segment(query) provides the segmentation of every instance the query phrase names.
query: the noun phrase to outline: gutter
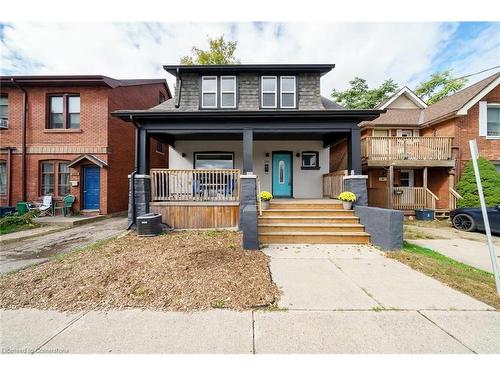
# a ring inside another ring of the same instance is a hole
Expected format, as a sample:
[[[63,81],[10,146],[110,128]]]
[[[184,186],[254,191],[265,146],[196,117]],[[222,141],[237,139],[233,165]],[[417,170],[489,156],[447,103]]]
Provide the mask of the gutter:
[[[27,91],[16,82],[14,78],[11,78],[11,82],[19,89],[23,92],[23,115],[22,138],[22,145],[21,149],[22,157],[21,176],[22,180],[22,201],[26,201],[27,195],[27,179],[26,156],[26,150],[27,128],[27,109],[28,111],[27,104]]]

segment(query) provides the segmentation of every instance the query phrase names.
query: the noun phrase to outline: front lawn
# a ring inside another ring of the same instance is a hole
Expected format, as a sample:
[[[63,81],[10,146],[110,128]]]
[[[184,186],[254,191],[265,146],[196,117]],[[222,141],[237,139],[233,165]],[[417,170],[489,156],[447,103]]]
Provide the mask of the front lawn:
[[[0,219],[0,235],[2,235],[14,232],[23,230],[36,228],[38,225],[31,220],[36,216],[36,212],[32,211],[22,215],[14,214],[10,214],[6,215]]]
[[[222,231],[181,231],[155,237],[139,237],[135,234],[129,234],[121,238],[102,242],[84,249],[56,257],[47,263],[0,277],[0,308],[30,308],[65,310],[78,310],[134,307],[161,310],[193,310],[217,308],[245,309],[273,305],[279,297],[278,287],[272,282],[268,264],[270,259],[260,251],[243,251],[241,247],[241,236],[238,232]]]
[[[460,291],[496,308],[500,310],[500,297],[497,293],[493,274],[480,270],[447,257],[435,251],[405,242],[403,251],[386,252],[386,256],[399,261],[409,266],[414,269],[434,278],[455,289]]]

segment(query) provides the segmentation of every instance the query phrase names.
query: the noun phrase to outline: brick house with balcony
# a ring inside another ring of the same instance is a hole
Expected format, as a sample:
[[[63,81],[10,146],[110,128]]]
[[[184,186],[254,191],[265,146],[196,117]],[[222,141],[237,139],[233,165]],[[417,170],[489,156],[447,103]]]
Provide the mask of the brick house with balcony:
[[[469,140],[476,139],[480,155],[492,161],[500,172],[500,73],[496,73],[456,93],[428,106],[409,89],[405,87],[375,108],[387,110],[378,119],[361,123],[362,148],[361,146],[363,171],[368,177],[369,205],[400,209],[412,214],[415,208],[435,208],[437,213],[446,216],[449,210],[456,207],[456,202],[460,197],[455,188],[465,166],[470,159]]]
[[[83,213],[109,214],[127,210],[128,200],[128,176],[134,169],[135,130],[123,121],[109,114],[114,111],[123,108],[145,109],[169,99],[171,95],[165,80],[157,79],[120,80],[102,76],[0,76],[0,147],[0,206],[13,206],[19,201],[39,201],[43,195],[52,195],[56,201],[71,193],[76,197],[74,209]],[[168,165],[168,146],[152,137],[150,162],[159,167]]]

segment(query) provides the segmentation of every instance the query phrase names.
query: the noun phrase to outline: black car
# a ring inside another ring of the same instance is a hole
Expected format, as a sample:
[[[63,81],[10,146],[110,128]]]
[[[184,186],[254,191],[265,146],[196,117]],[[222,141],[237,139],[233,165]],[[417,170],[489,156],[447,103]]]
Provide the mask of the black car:
[[[457,229],[467,231],[483,231],[485,230],[481,207],[474,207],[472,208],[464,208],[456,209],[450,212],[450,218],[453,226]],[[491,232],[500,235],[500,204],[495,207],[488,207],[487,211]]]

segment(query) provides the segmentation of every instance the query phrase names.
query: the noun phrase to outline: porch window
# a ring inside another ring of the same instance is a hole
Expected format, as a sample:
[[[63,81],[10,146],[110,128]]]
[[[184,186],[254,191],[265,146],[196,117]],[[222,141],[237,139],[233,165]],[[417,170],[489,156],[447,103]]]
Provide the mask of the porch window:
[[[319,169],[319,153],[315,151],[305,151],[307,152],[302,152],[302,156],[301,161],[302,159],[301,169]]]
[[[296,108],[296,83],[295,76],[280,76],[280,104],[281,108]]]
[[[6,95],[0,95],[0,128],[8,128],[8,96]]]
[[[498,137],[500,137],[500,105],[488,105],[487,112],[487,136]]]
[[[261,76],[261,108],[277,108],[277,76]]]
[[[7,181],[6,162],[4,161],[0,161],[0,195],[5,195],[7,192]]]
[[[64,196],[70,194],[70,176],[68,163],[64,161],[45,161],[40,163],[40,195],[47,195]]]
[[[236,108],[236,76],[221,76],[221,108]]]
[[[202,108],[217,108],[217,76],[202,76]]]
[[[234,153],[224,153],[194,153],[194,169],[233,169],[234,165]]]
[[[48,128],[53,129],[76,129],[80,128],[80,95],[71,95],[65,94],[63,95],[53,95],[49,96],[49,113]]]

